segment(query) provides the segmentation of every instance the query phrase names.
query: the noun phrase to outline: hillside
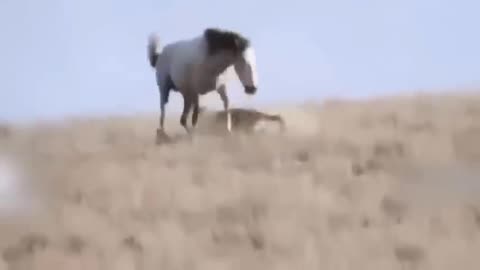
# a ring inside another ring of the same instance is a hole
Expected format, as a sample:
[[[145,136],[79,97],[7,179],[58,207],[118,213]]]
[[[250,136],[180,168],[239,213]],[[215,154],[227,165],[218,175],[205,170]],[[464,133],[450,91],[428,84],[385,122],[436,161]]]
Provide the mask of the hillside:
[[[59,123],[41,123],[34,126],[4,126],[0,135],[0,269],[56,269],[108,269],[193,269],[218,270],[235,269],[350,269],[354,270],[417,269],[480,269],[480,94],[448,95],[435,96],[393,97],[362,101],[332,101],[319,105],[312,104],[271,110],[284,116],[288,130],[284,135],[269,132],[252,136],[238,135],[227,138],[202,133],[192,142],[186,141],[160,146],[155,145],[156,116],[115,117],[94,119],[72,119]],[[171,134],[183,134],[175,116],[165,124]],[[200,124],[208,122],[204,115]]]

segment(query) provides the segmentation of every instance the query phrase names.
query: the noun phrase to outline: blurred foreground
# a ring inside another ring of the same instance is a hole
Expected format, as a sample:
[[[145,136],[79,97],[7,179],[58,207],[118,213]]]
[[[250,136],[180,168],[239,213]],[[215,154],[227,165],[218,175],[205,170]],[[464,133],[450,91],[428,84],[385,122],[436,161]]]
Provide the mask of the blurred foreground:
[[[417,269],[480,269],[480,95],[461,95],[387,98],[362,102],[340,101],[275,110],[284,117],[288,131],[282,135],[267,132],[253,136],[239,135],[228,138],[202,133],[194,141],[158,146],[154,142],[157,117],[82,119],[40,124],[34,127],[3,127],[0,135],[0,269],[143,269],[239,269],[350,269],[354,270]],[[183,134],[176,117],[172,117],[165,125],[171,134]],[[202,115],[200,122],[206,132],[207,115]]]

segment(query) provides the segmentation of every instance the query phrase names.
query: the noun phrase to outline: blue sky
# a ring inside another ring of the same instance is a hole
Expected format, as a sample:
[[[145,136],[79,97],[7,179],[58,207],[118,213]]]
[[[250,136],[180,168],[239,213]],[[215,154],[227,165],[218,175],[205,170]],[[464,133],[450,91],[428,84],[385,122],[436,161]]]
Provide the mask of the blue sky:
[[[164,43],[197,35],[207,26],[218,26],[239,31],[250,37],[257,51],[260,82],[259,93],[252,99],[255,104],[286,101],[299,102],[306,100],[343,96],[365,96],[405,91],[428,90],[476,86],[480,84],[480,38],[478,34],[480,1],[450,0],[338,0],[334,1],[314,0],[279,1],[267,0],[220,1],[210,0],[77,0],[1,0],[0,5],[0,32],[2,36],[0,44],[0,120],[32,120],[84,114],[102,114],[152,112],[158,112],[158,97],[153,70],[148,66],[145,50],[147,35],[156,30]],[[234,105],[240,105],[246,100],[237,82],[232,82],[230,96]],[[175,93],[168,110],[178,110],[181,98]]]

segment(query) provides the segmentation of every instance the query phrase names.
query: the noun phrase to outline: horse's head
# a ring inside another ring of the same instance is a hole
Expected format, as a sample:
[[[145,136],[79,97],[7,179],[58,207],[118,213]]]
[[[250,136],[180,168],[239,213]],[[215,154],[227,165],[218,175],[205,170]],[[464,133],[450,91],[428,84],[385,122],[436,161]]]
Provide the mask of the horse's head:
[[[209,55],[214,55],[220,52],[231,52],[226,54],[230,57],[229,63],[232,59],[233,61],[234,68],[239,78],[245,89],[245,93],[252,95],[256,93],[258,81],[255,52],[248,39],[235,32],[217,29],[215,28],[209,28],[205,30],[204,35],[207,41]],[[231,55],[234,58],[230,58]]]
[[[257,72],[255,51],[254,51],[253,47],[249,46],[242,52],[234,63],[234,67],[237,74],[240,80],[244,87],[246,94],[252,95],[256,93],[258,85],[258,77]]]

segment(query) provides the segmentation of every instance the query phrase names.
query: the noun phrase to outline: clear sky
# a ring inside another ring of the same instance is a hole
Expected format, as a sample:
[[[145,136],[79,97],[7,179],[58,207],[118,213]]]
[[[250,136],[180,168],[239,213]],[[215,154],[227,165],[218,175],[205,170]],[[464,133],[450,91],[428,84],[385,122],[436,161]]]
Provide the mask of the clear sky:
[[[146,60],[146,40],[149,33],[156,30],[164,43],[197,35],[207,26],[217,26],[237,30],[250,37],[257,51],[260,83],[259,93],[252,99],[257,103],[302,101],[313,98],[321,99],[333,96],[366,96],[374,94],[388,94],[399,91],[431,90],[480,85],[480,36],[478,31],[480,24],[480,1],[470,0],[310,0],[283,1],[263,0],[223,1],[208,0],[0,0],[0,119],[12,120],[41,119],[82,114],[158,112],[158,94],[153,72]],[[233,81],[230,93],[233,105],[241,105],[246,99],[237,84]],[[167,110],[174,110],[181,102],[175,92]]]

